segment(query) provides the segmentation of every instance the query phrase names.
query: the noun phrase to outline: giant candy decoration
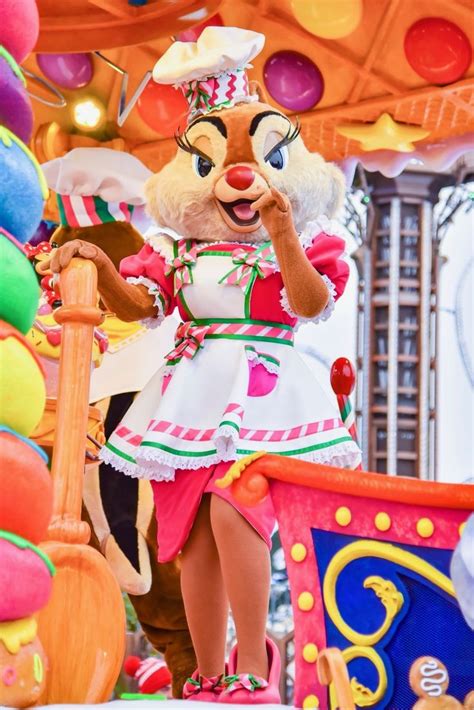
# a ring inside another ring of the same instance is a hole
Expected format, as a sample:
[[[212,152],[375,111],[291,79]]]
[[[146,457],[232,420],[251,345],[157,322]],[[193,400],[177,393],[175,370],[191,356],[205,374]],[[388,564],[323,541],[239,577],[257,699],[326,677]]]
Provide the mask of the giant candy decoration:
[[[36,0],[0,0],[0,15],[1,21],[0,38],[0,42],[15,59],[17,63],[22,63],[27,56],[33,49],[37,41],[39,30],[39,18]]]
[[[0,44],[0,123],[15,133],[22,141],[26,142],[30,141],[33,125],[33,114],[30,100],[26,91],[25,80],[20,68],[10,54]]]
[[[37,704],[46,682],[47,660],[37,633],[36,613],[47,603],[51,592],[54,566],[37,544],[45,538],[52,511],[52,487],[45,453],[27,438],[42,417],[45,400],[44,373],[37,357],[23,336],[30,328],[38,305],[39,289],[36,277],[22,245],[34,232],[41,218],[43,205],[48,193],[44,177],[37,161],[21,139],[28,141],[31,133],[32,115],[21,71],[15,61],[21,62],[33,48],[38,34],[38,15],[35,0],[0,0],[0,124],[0,146],[0,451],[0,705],[20,708]]]
[[[0,446],[2,462],[0,508],[0,530],[7,530],[36,544],[45,539],[46,533],[52,510],[52,488],[50,475],[47,466],[47,459],[42,450],[32,442],[6,427],[0,427]]]
[[[46,394],[44,379],[44,371],[38,358],[24,337],[13,328],[4,322],[0,322],[0,397],[1,403],[0,424],[8,427],[25,436],[29,436],[40,421],[44,409]]]
[[[23,334],[27,333],[33,322],[38,307],[39,295],[38,281],[33,268],[25,256],[18,242],[0,227],[0,282],[2,286],[0,293],[0,320],[8,321]]]
[[[333,39],[342,38],[352,33],[358,26],[362,18],[363,0],[328,0],[313,1],[309,0],[291,0],[291,7],[298,22],[309,32],[322,38]]]
[[[5,127],[0,126],[0,173],[2,177],[0,184],[0,226],[11,234],[23,244],[34,234],[42,216],[44,202],[48,195],[47,185],[37,160],[24,143]]]

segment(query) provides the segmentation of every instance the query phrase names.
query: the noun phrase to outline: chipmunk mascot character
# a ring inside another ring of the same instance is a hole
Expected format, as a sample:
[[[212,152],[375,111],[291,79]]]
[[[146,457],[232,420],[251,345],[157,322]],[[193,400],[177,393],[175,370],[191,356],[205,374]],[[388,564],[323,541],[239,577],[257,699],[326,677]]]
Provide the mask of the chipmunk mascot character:
[[[327,318],[345,287],[349,270],[342,258],[345,245],[329,221],[344,199],[344,180],[339,170],[305,148],[297,125],[262,100],[246,78],[245,67],[263,48],[264,36],[244,29],[207,27],[195,43],[175,42],[156,64],[153,77],[158,82],[181,86],[190,103],[189,122],[178,138],[177,156],[146,183],[148,210],[164,234],[149,240],[139,253],[121,261],[120,276],[101,249],[75,239],[53,255],[50,268],[57,273],[76,255],[92,259],[97,266],[101,298],[122,320],[157,324],[177,307],[183,321],[176,331],[176,346],[166,357],[166,362],[138,396],[102,450],[102,459],[126,474],[152,481],[158,526],[159,559],[166,562],[181,553],[181,585],[198,667],[184,688],[184,698],[233,704],[279,703],[280,661],[276,647],[265,635],[270,585],[269,544],[276,520],[269,498],[254,509],[241,506],[221,482],[233,462],[259,450],[338,466],[357,467],[361,453],[341,421],[334,402],[329,401],[293,346],[295,327],[301,322]],[[237,642],[226,664],[224,654],[229,602],[236,622]]]

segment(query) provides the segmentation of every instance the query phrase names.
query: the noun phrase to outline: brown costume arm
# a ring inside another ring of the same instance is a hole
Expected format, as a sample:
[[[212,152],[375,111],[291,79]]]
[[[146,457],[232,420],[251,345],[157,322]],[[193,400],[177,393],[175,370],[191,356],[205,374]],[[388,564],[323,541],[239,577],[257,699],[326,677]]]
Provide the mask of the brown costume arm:
[[[329,301],[329,291],[321,275],[317,272],[308,259],[300,242],[293,223],[291,206],[287,197],[272,187],[253,204],[252,208],[259,211],[262,221],[270,236],[280,268],[283,282],[286,289],[289,304],[294,313],[305,318],[313,318],[323,311]]]
[[[131,322],[157,316],[157,309],[154,303],[154,297],[149,294],[145,286],[130,284],[121,277],[110,258],[97,246],[81,240],[74,240],[65,244],[52,253],[49,267],[53,273],[58,273],[67,266],[73,257],[80,257],[91,260],[95,263],[98,273],[98,289],[105,304],[122,321]]]

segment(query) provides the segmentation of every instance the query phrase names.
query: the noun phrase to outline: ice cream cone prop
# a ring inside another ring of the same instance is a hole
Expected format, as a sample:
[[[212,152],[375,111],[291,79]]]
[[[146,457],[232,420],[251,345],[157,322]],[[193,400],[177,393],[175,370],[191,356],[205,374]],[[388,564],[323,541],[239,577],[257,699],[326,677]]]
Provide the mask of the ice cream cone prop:
[[[48,676],[46,688],[41,698],[41,703],[93,703],[108,700],[120,670],[124,651],[125,615],[119,587],[104,558],[87,544],[90,534],[89,525],[80,519],[81,512],[85,446],[88,421],[88,399],[93,330],[103,317],[96,306],[97,272],[92,262],[76,259],[62,272],[60,286],[64,305],[56,313],[57,321],[64,326],[60,366],[56,433],[52,467],[54,497],[52,521],[48,530],[48,541],[42,546],[56,567],[57,573],[49,606],[39,614],[39,635],[49,658],[51,671]]]
[[[336,395],[341,418],[345,426],[355,442],[358,443],[357,428],[351,402],[349,397],[353,390],[355,385],[355,373],[353,365],[347,358],[342,357],[335,360],[331,368],[331,386]],[[361,470],[362,466],[360,464],[356,469]]]

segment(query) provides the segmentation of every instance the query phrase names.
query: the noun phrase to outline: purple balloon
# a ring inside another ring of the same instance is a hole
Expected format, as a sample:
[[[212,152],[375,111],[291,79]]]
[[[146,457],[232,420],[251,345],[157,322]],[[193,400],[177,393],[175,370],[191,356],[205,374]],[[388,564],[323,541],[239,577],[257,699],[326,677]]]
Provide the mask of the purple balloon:
[[[324,79],[318,67],[309,59],[300,53],[288,50],[283,50],[274,54],[266,61],[263,72],[264,83],[271,96],[281,105],[286,108],[297,111],[305,111],[311,109],[321,100],[324,90]]]
[[[31,137],[33,126],[33,113],[30,100],[21,79],[15,74],[10,64],[4,57],[0,56],[0,124],[6,127],[21,139],[24,143],[28,143]]]
[[[92,80],[93,68],[92,59],[90,53],[71,53],[69,54],[37,54],[37,63],[44,75],[54,83],[59,86],[66,89],[75,89],[84,87]]]

